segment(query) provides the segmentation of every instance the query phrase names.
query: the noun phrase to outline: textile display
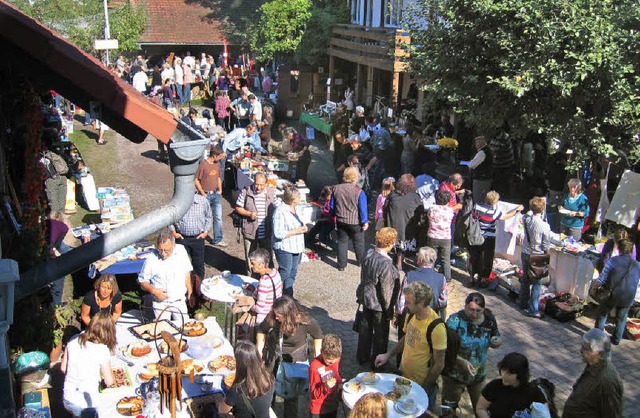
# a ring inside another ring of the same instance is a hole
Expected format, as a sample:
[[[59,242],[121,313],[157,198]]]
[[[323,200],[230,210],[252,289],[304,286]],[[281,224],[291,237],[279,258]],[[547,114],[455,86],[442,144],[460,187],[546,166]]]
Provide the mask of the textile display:
[[[637,210],[640,206],[640,174],[634,172],[627,169],[623,174],[605,217],[605,219],[610,220],[616,223],[623,225],[628,228],[632,228],[635,224],[637,217]]]

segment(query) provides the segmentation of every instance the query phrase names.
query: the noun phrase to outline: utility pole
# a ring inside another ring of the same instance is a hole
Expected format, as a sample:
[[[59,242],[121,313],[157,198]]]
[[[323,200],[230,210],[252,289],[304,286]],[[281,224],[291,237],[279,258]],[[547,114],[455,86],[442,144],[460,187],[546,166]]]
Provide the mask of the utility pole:
[[[103,1],[105,20],[104,34],[105,40],[109,40],[110,38],[110,33],[109,20],[108,9],[107,0],[103,0]],[[106,66],[110,65],[110,62],[109,49],[105,49]]]

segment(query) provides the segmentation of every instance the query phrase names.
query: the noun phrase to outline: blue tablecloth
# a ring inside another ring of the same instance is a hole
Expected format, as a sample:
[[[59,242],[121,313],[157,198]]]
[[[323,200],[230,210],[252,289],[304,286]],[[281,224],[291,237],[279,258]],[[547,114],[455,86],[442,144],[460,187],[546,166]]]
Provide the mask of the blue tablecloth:
[[[145,259],[143,258],[139,258],[134,260],[129,259],[122,260],[111,265],[103,270],[98,270],[94,264],[89,266],[88,276],[92,278],[99,274],[136,274],[140,272],[144,263]]]

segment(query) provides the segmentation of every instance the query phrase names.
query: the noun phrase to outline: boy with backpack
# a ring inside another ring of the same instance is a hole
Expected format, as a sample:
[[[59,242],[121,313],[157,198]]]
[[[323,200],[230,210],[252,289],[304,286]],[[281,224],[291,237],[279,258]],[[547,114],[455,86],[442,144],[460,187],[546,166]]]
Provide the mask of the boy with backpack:
[[[438,390],[437,379],[446,368],[454,367],[459,346],[459,338],[457,339],[434,310],[430,306],[433,295],[433,290],[423,282],[412,282],[404,289],[405,299],[405,307],[409,310],[410,314],[404,326],[405,335],[401,338],[396,346],[386,353],[378,355],[375,360],[375,366],[379,367],[386,363],[390,357],[402,352],[402,359],[400,365],[400,369],[403,376],[421,385],[425,390],[429,398],[429,410],[434,413]],[[447,348],[449,335],[452,335],[451,350]]]

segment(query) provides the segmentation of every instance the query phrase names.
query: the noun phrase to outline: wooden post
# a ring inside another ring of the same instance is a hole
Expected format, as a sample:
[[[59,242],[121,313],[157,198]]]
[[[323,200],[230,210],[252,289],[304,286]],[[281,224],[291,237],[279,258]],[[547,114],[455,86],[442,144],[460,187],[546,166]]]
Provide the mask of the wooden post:
[[[394,117],[398,117],[398,110],[400,106],[399,100],[400,98],[400,73],[394,71],[393,76],[390,108],[394,109]]]
[[[335,58],[333,55],[329,55],[329,64],[328,75],[331,79],[331,86],[327,86],[327,100],[331,100],[330,94],[331,92],[331,87],[334,83],[334,76],[335,62]]]
[[[374,73],[374,67],[370,65],[368,66],[367,67],[367,78],[366,85],[365,102],[368,107],[371,107],[373,104],[373,95]]]
[[[362,76],[362,67],[360,63],[357,63],[356,74],[356,83],[354,95],[354,102],[356,103],[360,103],[362,99],[363,95],[361,78]]]

